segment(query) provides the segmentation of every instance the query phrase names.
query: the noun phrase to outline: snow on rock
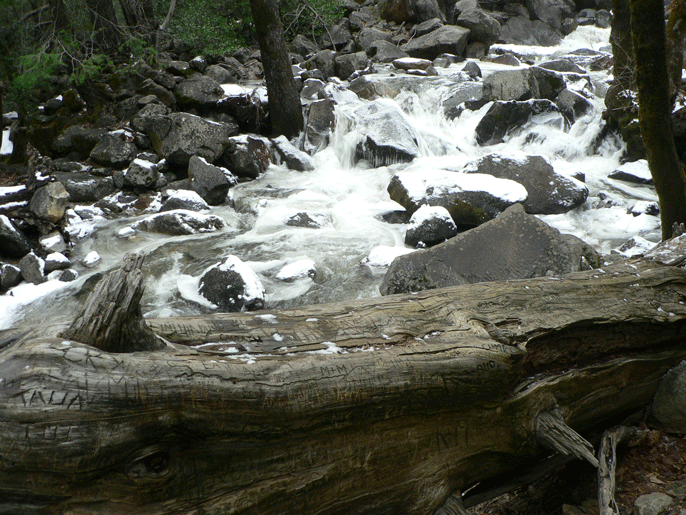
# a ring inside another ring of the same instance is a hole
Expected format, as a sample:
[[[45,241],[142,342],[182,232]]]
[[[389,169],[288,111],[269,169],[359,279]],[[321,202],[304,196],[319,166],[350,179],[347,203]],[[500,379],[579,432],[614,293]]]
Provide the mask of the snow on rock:
[[[293,169],[299,171],[310,171],[315,169],[314,162],[309,155],[293,146],[285,136],[281,135],[273,140],[274,146],[279,156],[289,169]]]
[[[63,270],[71,266],[71,261],[63,254],[58,252],[54,252],[47,255],[45,259],[45,273],[48,274],[54,271],[59,270]]]
[[[528,195],[525,187],[515,181],[497,178],[487,174],[471,174],[442,170],[425,170],[419,171],[405,170],[395,174],[387,188],[391,198],[400,204],[410,213],[417,211],[421,205],[441,206],[447,209],[456,224],[478,225],[494,218],[509,206],[526,201]]]
[[[248,310],[263,309],[265,302],[265,289],[256,273],[246,264],[234,255],[230,255],[219,263],[207,269],[203,274],[199,282],[199,294],[223,311],[234,312]]]
[[[422,205],[412,216],[407,230],[405,236],[405,244],[410,246],[422,248],[434,245],[442,242],[454,236],[458,233],[458,229],[450,214],[447,209],[441,206],[434,206]]]
[[[200,211],[209,210],[210,208],[209,204],[196,192],[191,190],[169,190],[168,192],[169,196],[162,206],[161,211],[168,211],[180,209],[197,212]]]
[[[401,58],[395,59],[392,63],[395,68],[405,70],[426,70],[432,66],[432,61],[426,59],[422,59],[410,57]]]
[[[656,244],[640,236],[636,235],[631,238],[620,246],[612,250],[612,254],[618,254],[627,257],[635,257],[642,256],[654,248]]]
[[[392,247],[383,245],[374,248],[367,257],[362,260],[362,264],[374,267],[383,268],[390,266],[394,259],[399,256],[414,252],[416,250],[403,247]]]
[[[653,184],[653,179],[647,162],[645,159],[641,159],[634,162],[628,162],[621,165],[613,172],[608,175],[609,178],[637,184]]]
[[[152,215],[137,222],[130,227],[136,230],[140,230],[170,235],[172,236],[189,235],[200,233],[214,232],[224,228],[226,224],[223,219],[215,215],[198,213],[180,209],[178,210],[164,212]]]
[[[99,253],[95,251],[90,251],[84,258],[81,262],[84,267],[91,268],[95,267],[101,260],[101,257]]]
[[[301,279],[309,278],[314,279],[316,275],[316,265],[314,261],[310,259],[302,259],[284,266],[276,275],[276,279],[285,282],[292,282]]]

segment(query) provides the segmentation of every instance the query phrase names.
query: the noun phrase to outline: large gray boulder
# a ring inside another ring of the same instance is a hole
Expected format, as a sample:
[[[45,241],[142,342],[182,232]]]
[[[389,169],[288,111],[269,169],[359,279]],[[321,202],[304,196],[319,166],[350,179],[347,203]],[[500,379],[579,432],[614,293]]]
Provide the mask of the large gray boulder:
[[[656,391],[652,404],[652,411],[653,415],[668,431],[679,433],[686,434],[686,361],[682,361],[681,363],[669,371],[662,379]]]
[[[494,18],[478,7],[461,12],[454,24],[464,27],[470,30],[469,38],[469,42],[479,42],[484,43],[487,47],[493,44],[498,40],[500,33],[500,23]]]
[[[506,135],[530,122],[545,124],[564,129],[568,127],[568,122],[554,103],[543,99],[520,102],[516,101],[507,102],[495,101],[476,126],[477,142],[481,145],[489,145],[501,143]]]
[[[141,159],[135,159],[124,172],[124,185],[133,188],[142,188],[151,189],[155,187],[160,176],[157,165],[148,161]]]
[[[189,162],[188,173],[191,184],[191,189],[197,193],[210,205],[219,205],[225,202],[230,188],[238,182],[229,171],[211,164],[201,157],[197,156],[192,156]]]
[[[415,0],[414,10],[416,22],[420,23],[429,20],[437,18],[444,22],[446,21],[445,15],[441,9],[437,0]]]
[[[418,136],[411,124],[395,104],[380,99],[360,107],[353,112],[353,122],[365,136],[355,147],[354,161],[365,159],[374,167],[385,166],[396,163],[412,161],[418,154]]]
[[[17,229],[6,215],[0,214],[0,256],[8,258],[21,258],[32,250],[29,242],[22,232]]]
[[[96,202],[116,191],[112,177],[102,177],[96,176],[83,172],[52,172],[56,179],[62,184],[69,195],[69,201],[76,203],[81,203]]]
[[[335,111],[334,113],[335,102],[330,99],[323,99],[312,103],[309,108],[305,130],[305,140],[304,142],[305,150],[313,154],[324,148],[328,145],[330,136],[335,125]]]
[[[511,205],[525,201],[527,197],[526,189],[522,185],[510,180],[497,178],[490,175],[478,174],[469,174],[445,170],[410,170],[395,173],[387,188],[391,198],[405,208],[408,213],[413,214],[423,205],[441,206],[447,209],[456,224],[464,226],[476,226],[497,216]]]
[[[314,162],[308,154],[298,149],[283,135],[273,139],[273,144],[277,160],[284,162],[289,169],[300,171],[309,171],[314,170]]]
[[[530,99],[536,96],[537,88],[537,84],[535,79],[528,68],[508,70],[498,71],[485,78],[483,82],[483,98],[486,100],[515,101],[521,101]]]
[[[169,115],[172,111],[170,108],[160,103],[148,103],[136,113],[131,121],[131,125],[135,130],[146,134],[148,130],[148,123],[151,117],[165,116]]]
[[[382,40],[376,40],[370,47],[368,53],[375,61],[384,63],[391,62],[396,59],[410,56],[407,53],[399,48],[391,42]]]
[[[563,30],[563,22],[568,18],[574,18],[576,13],[576,8],[573,0],[527,0],[526,4],[529,11],[534,17],[545,23],[554,29],[561,31]]]
[[[476,228],[460,234],[449,240],[432,248],[401,256],[394,260],[382,281],[380,290],[383,295],[402,293],[480,282],[529,278],[550,275],[562,275],[587,268],[590,263],[597,264],[598,256],[592,248],[574,236],[564,235],[532,215],[526,214],[522,206],[517,204],[508,209],[497,218]]]
[[[271,162],[271,153],[267,140],[257,136],[242,135],[230,138],[229,145],[224,153],[223,158],[224,162],[232,173],[237,177],[243,177],[255,179],[267,169]]]
[[[412,57],[427,59],[432,60],[444,53],[459,55],[463,55],[466,47],[469,34],[469,29],[450,25],[446,25],[423,36],[413,39],[406,44],[402,49]]]
[[[21,283],[22,279],[21,270],[19,267],[9,264],[0,264],[0,292],[5,292],[9,289]]]
[[[177,102],[180,108],[185,109],[198,108],[196,109],[205,110],[214,107],[218,101],[222,98],[224,93],[219,83],[210,76],[197,74],[178,83],[174,91]]]
[[[500,36],[500,40],[508,44],[516,44],[538,46],[557,46],[562,40],[560,33],[545,23],[539,20],[532,20],[523,16],[516,16],[509,19],[505,24],[501,26]]]
[[[583,116],[592,111],[593,105],[589,99],[577,92],[569,89],[563,89],[558,95],[554,102],[572,124],[578,118]]]
[[[159,156],[166,159],[172,164],[186,166],[192,156],[196,155],[212,162],[219,158],[227,147],[229,138],[237,134],[239,128],[235,124],[211,122],[197,116],[186,113],[173,113],[167,116],[161,116],[151,117],[148,122],[148,134],[152,147]]]
[[[90,153],[90,158],[100,165],[115,168],[123,168],[129,165],[138,153],[138,149],[134,143],[129,140],[129,136],[123,131],[118,131],[104,135],[102,139],[97,143]]]
[[[359,31],[356,37],[357,44],[359,48],[369,54],[374,43],[378,41],[392,42],[392,36],[390,33],[371,27],[366,27]]]
[[[334,58],[334,67],[336,75],[341,79],[346,80],[355,72],[359,70],[362,70],[367,67],[369,61],[365,51],[361,51],[356,53],[339,55]]]
[[[512,180],[524,186],[528,195],[527,199],[523,204],[527,213],[534,214],[557,214],[564,213],[583,204],[588,196],[588,191],[587,187],[575,179],[570,178],[556,172],[552,166],[544,157],[536,155],[529,155],[521,157],[515,157],[496,154],[489,154],[476,161],[465,169],[464,173],[475,173],[491,175],[495,177]]]
[[[34,284],[41,284],[47,281],[45,266],[45,261],[41,258],[32,252],[27,254],[20,260],[18,265],[21,271],[22,277],[28,282]]]
[[[69,198],[69,194],[60,182],[51,182],[36,191],[31,199],[29,207],[32,213],[41,219],[53,223],[57,223],[64,215]]]
[[[202,296],[215,305],[222,311],[233,312],[262,309],[265,303],[265,290],[257,275],[243,262],[235,256],[230,255],[221,262],[211,267],[204,272],[199,282],[199,292]]]
[[[405,244],[414,247],[423,248],[433,246],[457,235],[458,229],[449,212],[444,207],[423,205],[412,216],[405,234]]]

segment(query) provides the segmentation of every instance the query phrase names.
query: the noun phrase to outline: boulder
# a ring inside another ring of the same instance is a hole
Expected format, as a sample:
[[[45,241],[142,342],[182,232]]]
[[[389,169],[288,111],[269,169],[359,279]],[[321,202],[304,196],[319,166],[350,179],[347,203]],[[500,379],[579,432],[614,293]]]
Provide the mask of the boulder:
[[[5,292],[11,288],[21,283],[22,279],[21,269],[19,267],[9,264],[0,264],[0,292]]]
[[[155,187],[160,176],[157,166],[155,164],[145,160],[136,158],[131,164],[124,173],[124,184],[126,187],[151,189]]]
[[[445,116],[449,119],[454,119],[458,117],[465,108],[462,104],[469,102],[480,101],[482,100],[483,91],[482,84],[478,82],[469,82],[458,83],[450,89],[450,93],[445,96],[442,104]],[[484,100],[480,107],[487,102]]]
[[[54,271],[59,270],[64,270],[68,268],[72,265],[71,261],[63,254],[58,252],[54,252],[47,255],[44,261],[45,262],[44,271],[46,275]]]
[[[319,79],[309,78],[304,81],[302,89],[300,93],[301,98],[305,100],[323,99],[327,97],[326,88],[326,83]]]
[[[608,175],[609,178],[626,182],[637,184],[645,184],[652,185],[654,181],[647,162],[644,158],[636,161],[624,163]]]
[[[555,104],[548,100],[541,99],[522,102],[513,101],[509,102],[496,101],[480,121],[476,128],[477,142],[481,145],[490,145],[502,142],[504,137],[513,131],[531,121],[536,122],[536,117],[541,116],[543,123],[551,123],[549,115],[557,113],[563,119],[559,109]],[[566,120],[555,120],[559,123],[566,124]]]
[[[350,21],[346,18],[342,18],[335,24],[329,27],[321,36],[319,42],[320,47],[327,49],[331,49],[339,51],[344,49],[352,40],[352,35]]]
[[[368,65],[368,58],[366,52],[362,51],[356,53],[339,55],[334,58],[334,67],[336,75],[343,80],[347,80],[355,71],[362,70]]]
[[[207,67],[203,74],[215,81],[218,85],[230,83],[237,83],[239,79],[236,74],[231,71],[225,67],[219,64],[215,64]]]
[[[17,229],[6,215],[0,214],[0,256],[7,258],[21,258],[32,250],[27,238]]]
[[[356,39],[358,47],[363,51],[369,54],[373,44],[378,41],[392,42],[392,37],[390,33],[371,27],[365,27],[357,33]]]
[[[181,210],[175,210],[155,214],[145,218],[133,224],[132,229],[164,234],[171,236],[191,235],[201,233],[215,232],[224,228],[226,224],[223,219],[217,216],[208,214],[202,214],[191,211]]]
[[[498,40],[500,33],[500,23],[494,18],[481,9],[477,8],[467,10],[460,13],[455,22],[456,25],[466,28],[470,30],[469,38],[468,42],[480,42],[488,46],[492,45]]]
[[[151,117],[166,116],[172,112],[171,109],[164,105],[159,103],[148,103],[140,109],[132,119],[131,121],[131,125],[135,130],[146,134],[148,130],[148,122]]]
[[[122,131],[105,134],[102,139],[97,143],[90,153],[90,158],[100,165],[119,169],[128,166],[138,153],[138,149],[134,143],[130,141],[126,132]]]
[[[223,153],[228,144],[228,139],[238,133],[238,126],[234,124],[211,122],[187,113],[173,113],[167,116],[161,116],[151,117],[148,126],[148,133],[152,147],[159,156],[166,159],[172,164],[186,166],[193,155],[200,156],[210,162],[217,160]]]
[[[437,17],[435,18],[429,19],[418,24],[414,25],[410,31],[410,34],[413,38],[423,36],[443,26],[444,26],[444,21]]]
[[[70,202],[81,203],[96,202],[109,195],[114,192],[115,188],[112,177],[102,177],[83,172],[53,172],[54,177],[62,184],[69,195]]]
[[[599,257],[592,248],[576,237],[562,234],[536,217],[525,213],[521,205],[515,204],[495,219],[458,235],[443,243],[429,249],[418,251],[395,259],[383,279],[380,288],[382,295],[410,292],[478,282],[522,279],[550,275],[562,275],[590,267],[588,263],[597,264]]]
[[[401,48],[412,57],[422,58],[432,60],[442,53],[449,53],[459,55],[464,53],[470,31],[464,27],[460,27],[449,25],[445,25],[423,36],[413,39]]]
[[[408,57],[409,55],[391,42],[381,40],[373,43],[370,48],[369,54],[373,57],[374,61],[384,63],[391,62],[397,58]]]
[[[257,92],[248,93],[240,87],[235,90],[231,90],[227,92],[226,97],[217,103],[217,111],[231,116],[237,122],[241,132],[259,132],[264,126],[268,111],[268,105]]]
[[[204,73],[208,66],[207,59],[203,56],[197,56],[189,61],[190,68],[200,73]]]
[[[381,18],[387,21],[400,24],[400,23],[413,21],[415,16],[414,9],[414,4],[413,0],[381,0],[379,3],[379,13]]]
[[[330,99],[324,99],[312,103],[308,110],[307,121],[305,129],[305,150],[313,154],[324,148],[328,145],[330,136],[335,126],[335,111],[334,113],[335,102]]]
[[[201,157],[197,156],[192,156],[189,162],[188,173],[191,183],[191,188],[210,205],[219,205],[225,202],[230,188],[238,182],[229,170],[211,164]]]
[[[405,208],[410,214],[414,214],[422,205],[441,206],[448,210],[455,223],[461,226],[473,226],[481,224],[497,216],[513,204],[526,201],[527,193],[523,186],[513,181],[482,174],[469,174],[445,170],[414,170],[408,169],[397,173],[393,176],[387,189],[391,198]]]
[[[483,80],[483,98],[489,101],[493,100],[506,101],[520,101],[535,98],[538,88],[536,80],[528,68],[523,69],[505,70],[494,72]]]
[[[219,83],[210,76],[197,74],[178,83],[174,91],[177,102],[181,109],[190,109],[195,108],[203,111],[214,107],[219,100],[223,97],[224,92]]]
[[[564,88],[555,99],[555,103],[560,110],[572,124],[575,120],[585,115],[593,110],[593,104],[589,99],[576,91],[571,90]]]
[[[461,71],[466,74],[472,79],[481,78],[482,76],[482,72],[480,68],[477,63],[473,61],[468,61],[464,66]]]
[[[664,427],[668,431],[677,433],[686,434],[686,361],[682,361],[681,363],[669,371],[662,379],[657,389],[652,402],[652,414]]]
[[[317,229],[321,228],[331,222],[325,215],[315,213],[299,212],[289,217],[284,221],[287,226],[297,227]]]
[[[197,212],[209,210],[211,208],[206,201],[197,193],[191,190],[170,190],[168,198],[161,207],[160,212],[172,211],[177,210],[181,210]]]
[[[34,284],[40,284],[46,282],[45,261],[32,252],[27,254],[20,260],[18,265],[21,271],[21,274],[25,281]]]
[[[457,235],[458,229],[448,210],[440,206],[434,206],[422,205],[412,216],[405,234],[405,244],[414,247],[424,248],[433,246]]]
[[[308,59],[305,64],[306,69],[311,71],[316,69],[320,71],[324,78],[332,77],[335,73],[334,66],[334,58],[335,54],[330,50],[325,49],[317,53]]]
[[[481,158],[466,168],[463,173],[472,173],[487,174],[499,178],[512,180],[524,186],[527,192],[527,198],[523,205],[528,214],[561,214],[577,207],[584,203],[588,196],[588,189],[583,183],[556,172],[545,157],[534,155],[516,157],[497,154],[490,154]]]
[[[538,67],[545,69],[559,72],[563,73],[567,73],[586,74],[586,71],[577,64],[568,58],[561,58],[544,62],[538,65]]]
[[[354,161],[365,159],[374,167],[385,166],[396,163],[412,161],[418,154],[418,136],[410,123],[396,104],[390,101],[380,99],[357,108],[353,114],[353,122],[364,136],[355,147]]]
[[[74,125],[64,130],[53,142],[53,148],[58,155],[66,155],[73,151],[78,152],[82,157],[87,157],[95,146],[103,137],[108,132],[104,129],[88,127],[84,125]]]
[[[534,17],[540,20],[556,30],[562,31],[564,19],[575,17],[576,9],[574,2],[571,0],[527,0],[526,4],[529,11]]]
[[[229,312],[262,309],[265,303],[265,290],[257,275],[243,262],[235,256],[230,255],[221,262],[211,267],[204,272],[199,281],[199,294],[223,311]]]
[[[392,63],[395,69],[410,70],[427,70],[433,65],[432,61],[426,59],[422,59],[409,57],[395,59]]]
[[[144,95],[153,95],[159,99],[165,106],[170,107],[174,106],[176,103],[176,97],[170,90],[152,79],[149,78],[142,82],[138,89],[138,92]],[[171,87],[173,88],[176,82],[172,82]]]
[[[291,44],[292,50],[306,59],[312,55],[320,51],[320,48],[314,43],[304,36],[302,35],[297,35],[293,40]]]
[[[223,160],[231,172],[237,177],[243,177],[251,179],[255,179],[267,169],[271,162],[271,152],[268,144],[263,138],[244,135],[230,138],[228,147],[223,155]]]
[[[69,194],[60,182],[51,182],[36,191],[31,200],[29,207],[32,213],[39,218],[47,221],[51,223],[57,223],[64,215],[69,198]]]
[[[445,22],[446,18],[437,1],[438,0],[415,0],[414,5],[415,21],[419,23],[433,19],[439,19],[443,22]]]
[[[566,82],[563,76],[558,72],[535,66],[530,68],[531,75],[536,82],[536,89],[534,97],[551,100],[555,100],[561,91],[566,90]]]
[[[297,149],[285,136],[281,135],[273,140],[274,148],[278,157],[281,161],[285,163],[289,169],[300,171],[307,171],[314,170],[314,163],[311,157],[306,153]]]
[[[537,46],[555,46],[559,45],[562,39],[560,33],[545,23],[539,20],[532,20],[523,16],[516,16],[509,19],[501,28],[499,40],[507,44],[515,44]]]
[[[652,493],[641,495],[634,500],[634,505],[632,513],[634,515],[666,515],[673,512],[669,511],[675,503],[675,499],[666,493],[658,492],[652,492]],[[676,512],[681,513],[682,509]]]

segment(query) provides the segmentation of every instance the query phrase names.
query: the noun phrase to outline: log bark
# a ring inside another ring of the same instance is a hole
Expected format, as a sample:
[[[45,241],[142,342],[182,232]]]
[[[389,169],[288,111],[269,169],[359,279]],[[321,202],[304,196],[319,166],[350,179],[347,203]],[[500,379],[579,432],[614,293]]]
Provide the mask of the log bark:
[[[20,328],[0,334],[0,512],[39,510],[66,513],[160,514],[173,513],[246,514],[459,513],[459,493],[479,482],[551,455],[540,443],[536,425],[542,413],[553,412],[577,433],[601,432],[623,415],[648,404],[663,374],[686,356],[686,269],[686,236],[671,241],[651,257],[569,276],[461,286],[418,293],[277,311],[147,320],[148,327],[169,342],[162,351],[115,354],[57,336],[65,327]]]

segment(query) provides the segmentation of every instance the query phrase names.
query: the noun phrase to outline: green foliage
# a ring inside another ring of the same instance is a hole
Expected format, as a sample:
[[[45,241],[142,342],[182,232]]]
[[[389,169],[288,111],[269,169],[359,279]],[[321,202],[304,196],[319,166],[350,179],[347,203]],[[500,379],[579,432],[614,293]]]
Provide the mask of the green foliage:
[[[286,36],[288,40],[292,40],[296,35],[301,34],[314,40],[325,32],[325,26],[329,26],[337,22],[345,14],[345,8],[341,0],[281,0],[281,7],[282,18],[286,29]]]
[[[190,45],[194,52],[211,57],[221,56],[232,52],[238,48],[251,42],[250,24],[252,20],[250,14],[250,5],[248,0],[199,0],[192,2],[178,2],[168,30],[169,34]],[[165,13],[168,6],[168,1],[157,1],[157,13]]]

